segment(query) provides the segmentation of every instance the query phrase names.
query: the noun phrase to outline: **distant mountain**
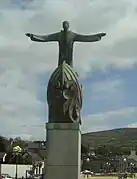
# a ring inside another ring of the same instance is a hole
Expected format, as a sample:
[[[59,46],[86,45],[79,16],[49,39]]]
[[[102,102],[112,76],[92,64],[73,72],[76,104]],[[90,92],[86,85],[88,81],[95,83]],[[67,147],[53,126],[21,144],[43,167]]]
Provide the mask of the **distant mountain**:
[[[116,147],[123,146],[121,147],[129,148],[133,148],[133,147],[137,148],[137,128],[118,128],[120,129],[116,129],[104,131],[95,132],[87,133],[82,134],[82,144],[85,146],[91,145],[89,146],[94,147],[105,145],[114,145]]]

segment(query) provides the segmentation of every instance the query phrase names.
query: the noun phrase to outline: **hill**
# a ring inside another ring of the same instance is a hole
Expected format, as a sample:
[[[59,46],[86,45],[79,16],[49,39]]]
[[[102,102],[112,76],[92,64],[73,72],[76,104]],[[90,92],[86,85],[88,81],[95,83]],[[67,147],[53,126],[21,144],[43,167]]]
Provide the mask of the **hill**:
[[[104,145],[112,145],[116,147],[132,148],[137,148],[137,128],[118,128],[120,129],[116,129],[104,131],[95,132],[87,133],[82,134],[82,143],[84,146],[88,146],[90,145],[92,147],[96,147]]]

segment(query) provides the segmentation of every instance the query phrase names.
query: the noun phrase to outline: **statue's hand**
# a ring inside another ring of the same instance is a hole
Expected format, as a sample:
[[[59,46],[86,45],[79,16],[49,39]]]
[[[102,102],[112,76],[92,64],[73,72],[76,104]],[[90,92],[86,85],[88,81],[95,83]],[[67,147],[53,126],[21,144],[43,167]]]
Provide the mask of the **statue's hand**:
[[[101,33],[101,36],[105,36],[107,34],[105,33]]]
[[[98,35],[100,38],[106,35],[106,33],[99,33]]]
[[[25,35],[31,38],[33,37],[33,34],[28,33],[26,34]]]

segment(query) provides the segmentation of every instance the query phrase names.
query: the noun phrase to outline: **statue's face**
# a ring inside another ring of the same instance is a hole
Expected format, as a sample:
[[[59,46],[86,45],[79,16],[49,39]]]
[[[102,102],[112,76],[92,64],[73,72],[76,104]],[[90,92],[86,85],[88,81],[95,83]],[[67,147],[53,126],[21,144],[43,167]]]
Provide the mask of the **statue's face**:
[[[64,21],[63,24],[63,29],[67,30],[68,28],[69,30],[69,23],[66,21]]]

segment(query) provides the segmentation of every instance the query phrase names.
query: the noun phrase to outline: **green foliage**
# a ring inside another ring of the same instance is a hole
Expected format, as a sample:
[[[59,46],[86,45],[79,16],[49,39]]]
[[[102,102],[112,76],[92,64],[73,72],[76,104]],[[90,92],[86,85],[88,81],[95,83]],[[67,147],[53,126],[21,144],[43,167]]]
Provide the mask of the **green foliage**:
[[[104,156],[108,154],[109,150],[107,147],[108,146],[103,145],[105,146],[100,146],[95,149],[96,156],[97,155],[104,155]]]
[[[86,133],[82,135],[82,144],[86,147],[88,148],[89,145],[95,148],[95,153],[98,155],[110,156],[114,156],[119,155],[117,156],[124,155],[129,155],[131,150],[133,149],[137,151],[137,137],[136,139],[137,133],[137,128],[124,128],[120,129],[117,129],[105,131],[89,133]]]
[[[22,154],[16,155],[14,153],[11,152],[7,153],[7,154],[5,158],[5,163],[12,164],[17,164],[15,163],[19,164],[23,164],[24,162],[24,160]]]
[[[116,146],[108,145],[103,145],[105,146],[100,146],[95,148],[95,151],[96,155],[102,155],[107,157],[116,156],[126,155],[130,155],[130,148],[114,147]]]
[[[24,150],[18,146],[16,146],[12,148],[11,147],[7,154],[5,158],[5,163],[12,164],[32,164],[32,161],[30,161],[30,157],[29,159],[27,151]]]
[[[15,163],[20,164],[32,164],[32,162],[31,157],[28,157],[28,153],[24,151],[16,155],[16,154],[11,151],[9,152],[8,152],[5,158],[5,163],[12,164],[17,164]]]
[[[137,128],[119,128],[121,129],[108,130],[106,131],[94,132],[82,134],[82,143],[84,146],[88,146],[90,144],[91,146],[94,145],[93,147],[105,146],[112,146],[120,148],[126,148],[131,150],[132,148],[137,149]]]
[[[8,141],[5,137],[0,136],[0,152],[6,152],[7,151]]]
[[[88,148],[83,145],[81,145],[81,153],[88,153]]]

